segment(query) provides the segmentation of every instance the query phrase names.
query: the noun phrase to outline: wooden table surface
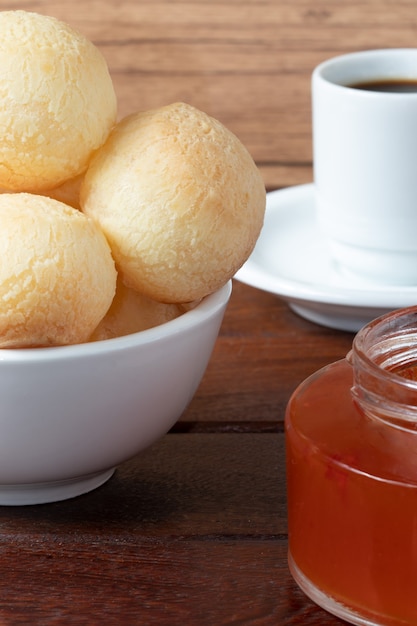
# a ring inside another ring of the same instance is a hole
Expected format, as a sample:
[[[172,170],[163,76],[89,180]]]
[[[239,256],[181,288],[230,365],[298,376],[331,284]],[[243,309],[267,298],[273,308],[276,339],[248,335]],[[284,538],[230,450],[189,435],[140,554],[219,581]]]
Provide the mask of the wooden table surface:
[[[209,367],[195,397],[172,431],[146,452],[120,466],[112,479],[97,491],[66,502],[32,507],[0,507],[0,624],[120,624],[216,626],[226,624],[334,626],[342,622],[313,605],[296,586],[287,569],[287,526],[283,424],[286,401],[299,382],[322,366],[344,356],[350,347],[353,335],[317,326],[295,315],[280,298],[235,281],[234,290]],[[221,120],[246,144],[260,168],[268,190],[312,181],[310,103],[310,75],[315,64],[336,54],[367,48],[416,46],[417,40],[417,2],[410,0],[218,0],[160,1],[90,0],[11,2],[0,1],[0,9],[23,8],[59,17],[79,29],[99,47],[107,59],[119,100],[119,116],[179,100],[191,103]]]

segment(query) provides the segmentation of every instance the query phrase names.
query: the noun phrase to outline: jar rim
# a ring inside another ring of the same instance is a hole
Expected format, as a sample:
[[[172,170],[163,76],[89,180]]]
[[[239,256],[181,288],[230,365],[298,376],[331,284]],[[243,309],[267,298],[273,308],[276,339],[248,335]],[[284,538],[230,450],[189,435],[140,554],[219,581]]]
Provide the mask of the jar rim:
[[[385,378],[390,378],[398,384],[417,390],[417,380],[406,378],[395,371],[399,367],[405,363],[417,363],[417,305],[397,310],[387,313],[373,320],[360,329],[353,339],[352,349],[347,358],[352,363],[352,354],[356,355],[370,368]]]
[[[417,430],[417,305],[403,309],[399,309],[375,319],[360,330],[354,338],[351,351],[347,358],[353,369],[353,381],[352,394],[358,404],[367,415],[402,428]],[[408,368],[409,376],[404,372]]]

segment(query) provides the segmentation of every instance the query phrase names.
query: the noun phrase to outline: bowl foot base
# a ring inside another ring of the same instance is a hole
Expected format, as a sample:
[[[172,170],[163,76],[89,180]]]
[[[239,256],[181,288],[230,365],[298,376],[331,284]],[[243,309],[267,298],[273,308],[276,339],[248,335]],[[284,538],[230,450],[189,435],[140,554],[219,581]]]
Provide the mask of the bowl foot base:
[[[50,503],[68,499],[84,494],[97,488],[106,482],[113,475],[115,468],[103,472],[61,481],[41,483],[0,485],[0,506],[18,506]]]

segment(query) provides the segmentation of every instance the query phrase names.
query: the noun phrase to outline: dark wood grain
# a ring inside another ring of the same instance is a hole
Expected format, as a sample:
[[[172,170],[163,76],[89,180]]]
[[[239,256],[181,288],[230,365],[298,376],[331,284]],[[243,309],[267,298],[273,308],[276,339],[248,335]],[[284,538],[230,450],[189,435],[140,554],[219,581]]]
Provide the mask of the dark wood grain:
[[[294,584],[287,567],[287,528],[286,521],[284,443],[283,434],[169,434],[143,454],[119,467],[113,478],[98,490],[70,501],[41,506],[0,508],[0,624],[129,624],[206,625],[235,623],[271,626],[293,624],[335,625],[340,622],[314,606]]]
[[[146,537],[163,541],[170,537],[205,539],[246,536],[254,538],[286,536],[285,482],[283,436],[278,434],[195,434],[169,434],[151,448],[120,467],[108,483],[95,491],[71,501],[32,507],[0,507],[0,532],[16,539],[29,536],[43,542],[53,536],[58,540],[68,541],[72,538],[118,542],[134,541]]]
[[[269,429],[273,423],[278,431],[282,429],[285,407],[292,392],[302,380],[325,365],[344,357],[351,347],[353,334],[321,327],[303,319],[292,312],[284,302],[275,296],[252,288],[235,281],[233,287],[233,293],[213,355],[198,393],[176,427],[177,430],[184,422],[188,422],[190,427],[197,427],[202,421],[209,429],[211,422],[221,422],[225,427],[238,428],[239,424],[245,431],[251,423],[254,429]]]
[[[265,538],[249,540],[228,538],[223,540],[202,541],[187,539],[164,541],[140,539],[134,542],[96,544],[75,539],[46,545],[37,543],[7,544],[0,549],[1,563],[16,563],[12,570],[0,565],[1,583],[0,619],[2,624],[65,624],[126,626],[142,624],[181,626],[185,624],[207,626],[233,624],[260,626],[337,626],[343,622],[312,605],[294,585],[287,571],[285,541]]]
[[[311,603],[292,580],[287,565],[287,526],[284,431],[285,406],[299,382],[323,366],[345,356],[351,345],[352,334],[324,328],[300,318],[279,298],[235,281],[232,297],[208,369],[192,402],[169,434],[150,449],[119,467],[110,481],[92,493],[61,503],[29,507],[0,507],[0,625],[89,625],[246,626],[339,626],[342,622]],[[201,108],[227,125],[245,144],[258,165],[268,190],[309,182],[313,179],[312,158],[310,80],[313,67],[331,56],[361,49],[416,46],[417,14],[415,0],[341,0],[73,0],[69,3],[58,0],[0,0],[0,9],[26,9],[58,17],[81,31],[99,47],[108,63],[118,99],[119,118],[133,112],[182,100]]]

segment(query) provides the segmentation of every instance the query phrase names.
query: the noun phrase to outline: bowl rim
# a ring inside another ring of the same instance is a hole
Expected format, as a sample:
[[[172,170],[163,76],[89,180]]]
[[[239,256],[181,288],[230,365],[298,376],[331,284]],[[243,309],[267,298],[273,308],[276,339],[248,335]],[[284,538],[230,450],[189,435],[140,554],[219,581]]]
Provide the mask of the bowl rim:
[[[174,319],[148,329],[120,337],[71,345],[62,346],[31,348],[8,348],[0,349],[0,362],[19,362],[67,360],[102,354],[110,354],[161,341],[165,338],[184,332],[201,324],[206,320],[216,316],[221,309],[226,306],[230,298],[232,290],[232,278],[217,291],[206,296],[193,308]]]

